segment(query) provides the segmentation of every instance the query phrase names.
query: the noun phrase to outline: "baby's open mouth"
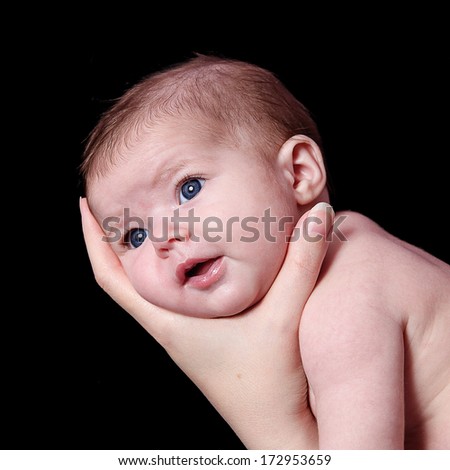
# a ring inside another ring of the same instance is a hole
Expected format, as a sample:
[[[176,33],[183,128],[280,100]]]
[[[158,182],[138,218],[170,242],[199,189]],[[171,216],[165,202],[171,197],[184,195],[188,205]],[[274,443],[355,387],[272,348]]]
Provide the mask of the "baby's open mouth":
[[[196,264],[191,268],[185,271],[185,275],[188,279],[193,277],[202,275],[207,273],[218,258],[214,258],[201,262],[199,262]]]
[[[176,272],[177,277],[182,285],[203,289],[208,287],[217,282],[222,277],[224,270],[223,256],[212,258],[205,258],[189,259],[179,265],[178,266]]]

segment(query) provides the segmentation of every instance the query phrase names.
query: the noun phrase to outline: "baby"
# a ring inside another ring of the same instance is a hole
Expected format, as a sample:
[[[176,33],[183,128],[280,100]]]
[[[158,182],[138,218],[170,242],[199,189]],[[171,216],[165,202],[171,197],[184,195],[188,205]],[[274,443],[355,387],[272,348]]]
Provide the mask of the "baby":
[[[200,56],[150,77],[133,87],[103,116],[89,138],[82,167],[89,205],[136,291],[151,303],[185,315],[210,318],[238,315],[264,298],[283,264],[289,240],[301,236],[316,240],[309,228],[315,221],[306,219],[302,232],[293,231],[299,218],[319,201],[329,201],[325,166],[317,127],[304,107],[269,71],[240,61]],[[317,421],[319,448],[370,449],[437,449],[450,448],[450,266],[391,235],[363,215],[351,211],[338,213],[318,282],[303,311],[299,334],[302,363],[308,379],[310,407]]]

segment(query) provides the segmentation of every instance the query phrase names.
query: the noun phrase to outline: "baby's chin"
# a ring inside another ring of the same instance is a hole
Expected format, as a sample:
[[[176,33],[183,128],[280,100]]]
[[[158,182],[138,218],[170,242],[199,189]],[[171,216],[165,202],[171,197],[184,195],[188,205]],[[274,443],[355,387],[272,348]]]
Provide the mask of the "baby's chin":
[[[242,313],[253,305],[251,303],[247,303],[237,306],[232,309],[221,306],[214,306],[210,307],[202,306],[197,306],[194,308],[190,308],[178,309],[178,313],[188,316],[202,318],[220,318],[236,316]]]
[[[202,305],[183,305],[183,307],[170,305],[159,305],[162,307],[177,313],[187,316],[201,318],[221,318],[237,316],[243,313],[257,303],[264,295],[260,295],[254,298],[236,299],[231,300],[226,298],[222,301],[208,302]]]

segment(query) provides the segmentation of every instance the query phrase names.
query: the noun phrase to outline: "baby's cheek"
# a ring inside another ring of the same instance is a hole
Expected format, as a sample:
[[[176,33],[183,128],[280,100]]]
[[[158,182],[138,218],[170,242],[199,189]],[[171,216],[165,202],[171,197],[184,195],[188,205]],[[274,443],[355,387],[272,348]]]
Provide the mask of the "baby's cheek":
[[[156,299],[155,296],[157,292],[156,285],[159,281],[156,273],[152,273],[151,264],[144,261],[143,256],[139,256],[139,254],[133,252],[139,249],[132,250],[124,256],[120,258],[121,263],[132,285],[141,296],[150,302],[155,303]]]
[[[263,290],[267,291],[270,287],[275,279],[282,265],[287,252],[288,244],[285,239],[284,233],[283,236],[279,235],[275,241],[270,240],[266,240],[256,245],[253,251],[254,262],[257,266],[257,273]]]

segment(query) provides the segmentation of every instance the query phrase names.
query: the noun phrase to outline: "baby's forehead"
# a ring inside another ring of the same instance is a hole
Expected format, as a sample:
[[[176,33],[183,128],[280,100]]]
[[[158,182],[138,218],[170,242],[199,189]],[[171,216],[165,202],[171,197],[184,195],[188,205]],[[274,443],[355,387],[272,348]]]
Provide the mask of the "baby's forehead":
[[[188,116],[165,117],[162,119],[152,123],[144,128],[142,134],[137,136],[137,140],[142,139],[157,139],[162,138],[170,141],[174,141],[182,139],[193,141],[195,140],[198,144],[205,144],[217,141],[222,142],[229,141],[228,137],[225,141],[225,136],[229,137],[229,132],[226,125],[223,123],[216,122],[203,116],[199,115],[194,117]]]
[[[111,149],[112,153],[101,156],[107,164],[103,165],[102,169],[90,178],[88,185],[88,196],[101,213],[111,212],[109,199],[120,201],[119,206],[130,198],[135,196],[146,188],[161,186],[162,182],[170,183],[174,176],[194,171],[200,173],[207,164],[225,168],[227,159],[223,158],[229,151],[242,153],[247,159],[253,153],[252,144],[246,145],[238,138],[234,138],[218,126],[207,123],[177,117],[159,120],[130,133],[121,140],[120,144]]]
[[[203,134],[188,126],[179,126],[172,124],[149,129],[146,133],[142,133],[120,149],[116,150],[117,154],[113,156],[111,163],[100,172],[92,176],[88,183],[88,197],[94,201],[96,206],[106,208],[109,199],[127,200],[131,195],[135,195],[145,188],[159,187],[164,182],[169,183],[173,177],[183,172],[201,171],[206,164],[218,164],[217,160],[220,153],[217,143],[211,134]]]

